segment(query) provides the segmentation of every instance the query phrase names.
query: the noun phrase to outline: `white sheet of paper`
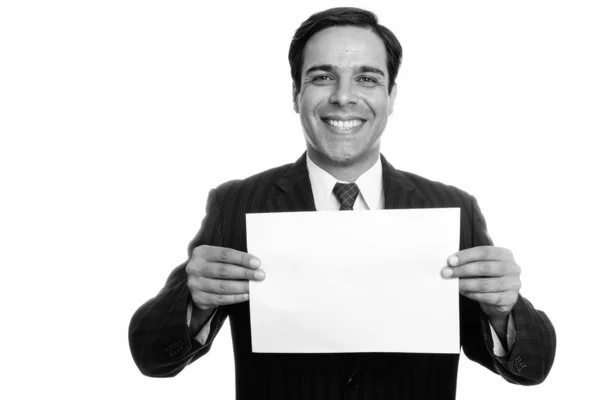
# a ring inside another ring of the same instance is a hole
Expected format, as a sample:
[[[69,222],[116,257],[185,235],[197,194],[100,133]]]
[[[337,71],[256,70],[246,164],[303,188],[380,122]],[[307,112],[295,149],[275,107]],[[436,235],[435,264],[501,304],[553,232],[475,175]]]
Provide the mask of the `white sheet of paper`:
[[[301,212],[246,214],[248,252],[260,258],[267,277],[263,282],[250,282],[250,314],[253,352],[265,353],[405,352],[412,353],[460,353],[459,324],[459,296],[457,279],[445,280],[439,274],[448,257],[459,249],[460,208],[438,208],[433,209],[381,210],[345,212]]]

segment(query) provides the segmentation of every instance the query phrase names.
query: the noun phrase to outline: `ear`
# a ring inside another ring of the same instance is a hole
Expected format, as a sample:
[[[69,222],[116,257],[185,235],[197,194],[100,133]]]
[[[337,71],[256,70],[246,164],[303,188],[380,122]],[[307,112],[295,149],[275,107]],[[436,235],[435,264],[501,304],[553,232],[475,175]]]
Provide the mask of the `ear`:
[[[392,114],[393,113],[394,105],[395,100],[397,92],[397,85],[395,82],[394,85],[388,99],[388,116]]]
[[[294,82],[293,85],[293,107],[295,112],[298,113],[299,113],[298,103],[297,98],[299,94],[298,90],[296,88]]]

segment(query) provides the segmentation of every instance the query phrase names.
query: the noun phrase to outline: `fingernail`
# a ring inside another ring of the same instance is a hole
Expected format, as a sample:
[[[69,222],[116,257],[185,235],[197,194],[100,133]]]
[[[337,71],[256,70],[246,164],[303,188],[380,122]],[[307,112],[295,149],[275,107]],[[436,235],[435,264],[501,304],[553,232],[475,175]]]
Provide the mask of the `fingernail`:
[[[260,261],[257,259],[253,259],[250,261],[250,265],[255,268],[258,268],[260,265]]]
[[[451,266],[456,266],[458,263],[458,257],[454,255],[449,257],[448,262]]]
[[[452,270],[450,268],[444,267],[441,271],[441,276],[446,279],[451,278],[453,273]]]
[[[259,280],[263,280],[265,277],[265,273],[262,271],[256,271],[254,274],[255,279]]]

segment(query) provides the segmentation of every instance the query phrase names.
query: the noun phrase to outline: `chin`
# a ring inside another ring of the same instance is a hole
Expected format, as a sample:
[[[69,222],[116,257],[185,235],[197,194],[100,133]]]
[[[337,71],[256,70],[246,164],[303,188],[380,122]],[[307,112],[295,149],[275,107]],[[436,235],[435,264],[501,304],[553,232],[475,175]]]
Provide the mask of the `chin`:
[[[344,154],[336,157],[331,160],[338,164],[342,166],[349,166],[353,164],[357,161],[357,157],[353,155]]]
[[[352,151],[341,152],[337,151],[327,152],[321,153],[322,155],[332,162],[341,166],[349,166],[356,163],[358,161],[365,155],[364,153]]]

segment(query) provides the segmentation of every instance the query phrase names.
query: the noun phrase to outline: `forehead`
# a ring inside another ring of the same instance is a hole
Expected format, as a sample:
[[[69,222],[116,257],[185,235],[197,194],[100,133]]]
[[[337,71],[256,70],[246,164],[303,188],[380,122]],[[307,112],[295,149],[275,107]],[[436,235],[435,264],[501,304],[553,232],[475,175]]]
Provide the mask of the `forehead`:
[[[305,47],[304,54],[303,71],[312,66],[317,65],[331,65],[338,68],[349,68],[366,65],[378,68],[386,72],[386,52],[384,44],[382,40],[377,34],[366,28],[350,26],[325,28],[317,33],[310,38]]]

